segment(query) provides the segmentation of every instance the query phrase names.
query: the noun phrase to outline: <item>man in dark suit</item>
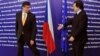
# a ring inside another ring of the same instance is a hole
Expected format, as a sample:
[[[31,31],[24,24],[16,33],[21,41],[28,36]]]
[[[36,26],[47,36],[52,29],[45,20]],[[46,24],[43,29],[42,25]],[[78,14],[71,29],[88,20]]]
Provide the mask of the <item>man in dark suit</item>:
[[[18,40],[18,56],[24,56],[24,44],[26,43],[32,51],[33,52],[35,56],[40,56],[39,53],[39,52],[36,48],[36,44],[35,40],[37,31],[36,24],[36,20],[35,15],[30,12],[30,6],[31,6],[29,2],[25,1],[24,3],[23,1],[22,7],[22,11],[21,11],[17,13],[16,14],[16,33]]]
[[[67,22],[63,25],[64,24],[59,24],[58,29],[59,30],[63,29],[61,28],[65,28],[69,25],[72,24],[72,28],[70,36],[69,41],[72,42],[73,48],[72,46],[73,50],[73,56],[83,56],[83,53],[84,47],[87,41],[87,23],[88,19],[85,11],[84,10],[83,2],[81,1],[75,1],[73,5],[73,8],[75,12],[74,18],[73,19],[69,19],[68,22]]]

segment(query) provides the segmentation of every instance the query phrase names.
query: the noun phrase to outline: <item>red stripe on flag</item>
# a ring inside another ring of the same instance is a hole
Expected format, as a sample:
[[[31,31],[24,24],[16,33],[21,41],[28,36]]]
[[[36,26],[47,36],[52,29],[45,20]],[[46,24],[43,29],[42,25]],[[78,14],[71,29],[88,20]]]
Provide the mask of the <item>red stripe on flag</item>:
[[[44,39],[49,53],[52,53],[55,49],[55,43],[53,39],[52,35],[50,31],[49,26],[47,22],[45,22],[43,26],[43,39]]]

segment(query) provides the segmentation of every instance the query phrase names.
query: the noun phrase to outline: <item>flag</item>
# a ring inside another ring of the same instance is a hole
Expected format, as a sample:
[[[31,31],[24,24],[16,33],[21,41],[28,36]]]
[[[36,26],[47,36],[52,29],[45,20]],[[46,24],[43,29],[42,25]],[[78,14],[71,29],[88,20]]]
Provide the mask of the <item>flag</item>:
[[[68,52],[68,34],[67,36],[68,33],[66,29],[62,29],[61,32],[61,45],[63,56],[67,56],[66,55]],[[67,0],[63,0],[63,1],[62,5],[63,3],[62,11],[63,9],[62,14],[62,23],[63,25],[66,21],[67,23],[66,15],[67,17],[67,2],[66,4]]]
[[[46,44],[47,48],[47,50],[49,53],[50,55],[54,50],[55,52],[55,44],[54,35],[53,26],[52,17],[50,4],[50,0],[47,0],[47,15],[45,20],[44,18],[45,21],[43,25],[43,38]]]

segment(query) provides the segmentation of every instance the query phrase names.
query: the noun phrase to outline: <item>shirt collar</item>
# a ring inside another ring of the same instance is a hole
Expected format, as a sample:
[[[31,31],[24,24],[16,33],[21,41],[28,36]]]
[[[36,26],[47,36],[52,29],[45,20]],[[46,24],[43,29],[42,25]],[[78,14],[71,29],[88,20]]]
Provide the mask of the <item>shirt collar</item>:
[[[22,13],[23,14],[28,14],[23,11],[22,12]]]
[[[82,11],[83,10],[78,10],[77,15]]]

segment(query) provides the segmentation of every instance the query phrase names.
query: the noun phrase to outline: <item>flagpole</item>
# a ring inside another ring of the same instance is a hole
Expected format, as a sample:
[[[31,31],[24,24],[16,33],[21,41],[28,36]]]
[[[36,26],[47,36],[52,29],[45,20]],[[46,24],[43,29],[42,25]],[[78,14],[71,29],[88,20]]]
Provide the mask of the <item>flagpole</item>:
[[[49,0],[47,0],[47,4],[46,2],[47,8],[46,7],[47,10],[47,19],[48,17],[48,6]],[[47,50],[47,56],[49,56],[48,49]]]
[[[47,5],[46,3],[47,7],[47,19],[48,17],[48,0],[47,1]],[[47,50],[47,56],[49,56],[48,49]]]

